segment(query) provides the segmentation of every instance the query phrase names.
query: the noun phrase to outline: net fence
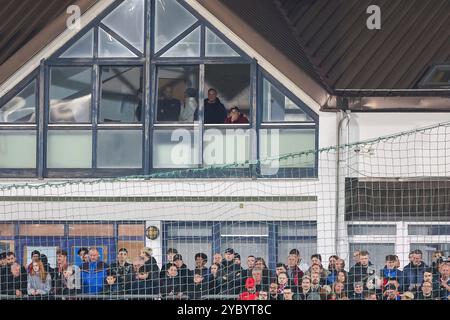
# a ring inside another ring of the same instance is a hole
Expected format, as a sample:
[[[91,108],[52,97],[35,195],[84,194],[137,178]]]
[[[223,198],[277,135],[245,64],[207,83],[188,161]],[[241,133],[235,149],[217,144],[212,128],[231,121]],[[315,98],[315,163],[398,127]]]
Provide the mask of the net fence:
[[[175,170],[151,175],[89,180],[3,182],[0,188],[1,299],[187,299],[296,300],[369,299],[398,300],[402,299],[447,300],[449,295],[450,213],[450,122],[362,142],[272,157],[260,162],[247,161],[198,169]]]

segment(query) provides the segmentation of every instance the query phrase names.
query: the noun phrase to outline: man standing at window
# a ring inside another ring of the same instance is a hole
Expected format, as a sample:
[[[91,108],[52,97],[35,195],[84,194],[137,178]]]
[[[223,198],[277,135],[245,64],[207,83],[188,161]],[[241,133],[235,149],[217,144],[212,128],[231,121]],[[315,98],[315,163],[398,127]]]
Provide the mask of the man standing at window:
[[[179,99],[173,98],[173,88],[169,86],[164,88],[162,95],[162,99],[159,99],[158,101],[157,122],[177,122],[179,119],[181,104]]]
[[[223,124],[227,117],[227,113],[226,109],[217,96],[217,91],[212,88],[208,90],[208,98],[204,100],[204,124]],[[194,119],[197,120],[198,118],[198,109],[194,115]]]

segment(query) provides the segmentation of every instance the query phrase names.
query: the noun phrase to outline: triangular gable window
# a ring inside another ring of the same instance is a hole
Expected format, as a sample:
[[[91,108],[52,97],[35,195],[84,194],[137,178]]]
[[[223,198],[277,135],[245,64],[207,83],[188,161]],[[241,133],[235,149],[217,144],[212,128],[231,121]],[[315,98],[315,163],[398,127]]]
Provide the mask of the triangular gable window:
[[[105,25],[141,52],[144,52],[144,22],[145,2],[141,0],[126,0],[109,14],[109,15],[101,21]]]
[[[199,20],[177,1],[169,0],[157,0],[156,3],[155,28],[155,52],[159,52],[163,48],[175,39],[196,22]]]
[[[305,106],[295,103],[286,95],[272,83],[268,79],[264,78],[263,81],[263,122],[311,122],[315,121],[304,111]]]
[[[208,57],[239,57],[240,55],[235,51],[218,36],[212,31],[208,28],[206,28],[206,42],[205,55]]]
[[[200,27],[197,27],[194,31],[181,40],[161,56],[164,57],[200,57]]]
[[[84,35],[68,49],[59,57],[63,58],[92,58],[93,56],[93,30],[90,30]]]
[[[103,58],[116,57],[136,57],[136,55],[128,49],[115,38],[99,27],[99,57]]]
[[[36,123],[36,96],[37,92],[36,85],[36,80],[34,80],[30,83],[16,95],[10,99],[4,104],[0,108],[0,123]]]

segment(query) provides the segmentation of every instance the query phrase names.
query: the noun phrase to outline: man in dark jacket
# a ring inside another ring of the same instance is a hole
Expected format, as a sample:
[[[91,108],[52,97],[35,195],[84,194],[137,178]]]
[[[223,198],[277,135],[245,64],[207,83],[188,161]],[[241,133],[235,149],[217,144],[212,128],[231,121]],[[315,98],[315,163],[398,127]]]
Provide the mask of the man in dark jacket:
[[[429,267],[422,261],[422,250],[415,250],[411,252],[411,258],[412,262],[411,262],[403,268],[404,282],[403,289],[406,291],[410,291],[417,295],[420,291],[421,285],[423,281],[423,276],[425,269]]]
[[[177,268],[180,281],[180,284],[182,288],[187,288],[190,282],[191,280],[192,282],[194,272],[192,270],[188,269],[186,265],[183,261],[182,255],[181,254],[177,254],[173,257],[173,261]]]
[[[169,86],[163,89],[162,98],[158,100],[157,121],[160,122],[178,122],[180,112],[181,104],[180,100],[173,97],[173,88]]]
[[[201,300],[203,296],[204,296],[209,294],[209,288],[208,283],[202,274],[201,270],[199,269],[195,269],[193,279],[189,281],[188,294],[189,299],[194,300]]]
[[[220,102],[219,98],[217,98],[217,91],[212,88],[208,90],[208,98],[204,100],[204,124],[223,124],[227,118],[227,114],[225,106]],[[198,108],[193,116],[196,121],[198,118]]]
[[[240,291],[240,283],[236,280],[240,279],[240,277],[242,270],[235,262],[235,251],[231,248],[227,248],[224,253],[224,258],[222,262],[222,269],[221,267],[222,275],[222,279],[224,294],[235,294],[237,290]]]
[[[353,294],[354,282],[364,282],[364,289],[367,290],[367,282],[370,275],[375,272],[373,265],[369,260],[369,254],[366,250],[361,250],[359,257],[359,262],[354,265],[350,270],[348,274],[348,279],[350,286],[349,285],[350,290],[349,294]],[[372,289],[374,288],[369,288]]]
[[[127,262],[128,252],[127,248],[120,248],[118,252],[117,258],[116,262],[111,263],[110,267],[111,273],[117,277],[117,281],[118,291],[123,293],[127,290],[126,285],[130,283],[132,277],[133,265]]]
[[[21,297],[27,294],[27,274],[25,268],[16,262],[11,264],[13,265],[8,265],[6,275],[3,280],[2,285],[2,293],[5,294],[18,297]]]

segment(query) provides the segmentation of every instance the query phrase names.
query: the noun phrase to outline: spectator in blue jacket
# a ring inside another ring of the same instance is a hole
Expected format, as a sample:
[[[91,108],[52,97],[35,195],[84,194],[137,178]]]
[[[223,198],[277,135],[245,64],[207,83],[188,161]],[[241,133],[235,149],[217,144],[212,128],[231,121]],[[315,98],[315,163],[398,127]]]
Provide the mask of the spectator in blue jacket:
[[[396,267],[397,263],[397,257],[394,255],[387,255],[385,259],[385,264],[384,268],[380,270],[380,276],[383,282],[383,284],[382,282],[383,287],[387,285],[390,280],[397,280],[400,286],[398,291],[403,292],[403,288],[404,280],[403,272]]]
[[[104,262],[99,259],[99,254],[98,250],[94,247],[89,249],[89,262],[82,263],[81,270],[81,275],[82,287],[83,293],[88,294],[95,294],[102,293],[104,289],[104,282],[107,275],[108,265]]]

